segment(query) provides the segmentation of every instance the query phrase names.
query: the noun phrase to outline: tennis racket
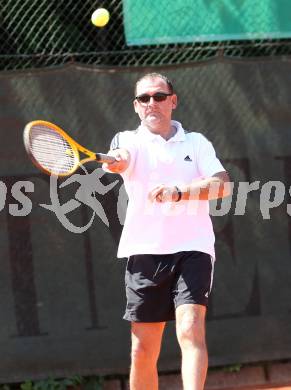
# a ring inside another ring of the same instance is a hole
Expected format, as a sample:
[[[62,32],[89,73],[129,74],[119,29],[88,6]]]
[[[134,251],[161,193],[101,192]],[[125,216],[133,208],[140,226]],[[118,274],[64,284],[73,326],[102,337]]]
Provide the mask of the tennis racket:
[[[47,121],[37,120],[28,123],[25,127],[23,136],[25,148],[31,160],[36,167],[45,173],[51,175],[64,176],[68,176],[74,173],[80,165],[91,161],[95,161],[102,163],[114,162],[116,158],[100,153],[95,153],[85,148],[72,139],[66,132],[56,125]],[[80,157],[80,152],[87,156],[81,160]]]

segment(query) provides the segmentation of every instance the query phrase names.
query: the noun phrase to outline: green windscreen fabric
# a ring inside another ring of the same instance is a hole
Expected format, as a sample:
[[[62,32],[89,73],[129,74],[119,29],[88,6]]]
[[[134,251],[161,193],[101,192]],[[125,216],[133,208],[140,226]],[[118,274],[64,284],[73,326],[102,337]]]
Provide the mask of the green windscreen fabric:
[[[258,39],[275,38],[284,38],[291,37],[291,5],[290,0],[262,0],[256,1],[248,0],[131,0],[123,0],[124,22],[127,45],[140,45],[182,43],[204,41]]]

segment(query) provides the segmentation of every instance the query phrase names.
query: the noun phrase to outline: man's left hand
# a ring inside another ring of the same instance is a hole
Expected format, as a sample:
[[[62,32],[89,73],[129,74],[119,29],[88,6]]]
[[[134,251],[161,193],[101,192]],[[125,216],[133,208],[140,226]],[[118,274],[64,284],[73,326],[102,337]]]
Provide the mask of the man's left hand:
[[[148,196],[149,200],[153,202],[156,201],[160,203],[167,202],[174,202],[178,200],[179,196],[178,192],[176,187],[169,187],[162,184],[156,187],[149,192]]]

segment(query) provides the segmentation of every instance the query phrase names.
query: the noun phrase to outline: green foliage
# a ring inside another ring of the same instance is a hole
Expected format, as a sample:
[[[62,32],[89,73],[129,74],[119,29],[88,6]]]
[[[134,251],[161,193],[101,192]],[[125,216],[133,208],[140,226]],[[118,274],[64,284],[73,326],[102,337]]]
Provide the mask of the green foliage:
[[[235,364],[233,365],[232,365],[224,367],[223,371],[228,372],[239,372],[241,370],[242,366],[242,364]]]
[[[104,381],[103,377],[97,376],[92,376],[85,379],[82,385],[82,389],[85,390],[102,390]]]
[[[1,384],[0,386],[0,390],[10,390],[10,386],[7,384]]]
[[[27,381],[25,382],[20,385],[20,389],[23,390],[33,390],[33,383],[31,381]]]
[[[76,389],[89,390],[102,390],[103,384],[103,378],[98,376],[93,376],[86,378],[76,375],[69,378],[57,379],[53,378],[49,378],[37,381],[26,381],[20,384],[20,390],[68,390],[68,389],[72,390]],[[1,390],[10,390],[9,385],[2,385]]]

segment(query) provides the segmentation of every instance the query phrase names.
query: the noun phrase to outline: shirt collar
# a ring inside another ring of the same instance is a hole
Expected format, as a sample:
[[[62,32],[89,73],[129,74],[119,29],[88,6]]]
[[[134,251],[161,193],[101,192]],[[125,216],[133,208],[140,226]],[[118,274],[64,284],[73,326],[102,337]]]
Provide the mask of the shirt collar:
[[[145,126],[141,125],[138,127],[138,131],[145,137],[149,140],[151,141],[158,140],[162,140],[166,142],[180,142],[185,140],[185,132],[180,122],[172,120],[171,123],[172,126],[176,127],[177,130],[175,134],[168,140],[167,141],[163,139],[160,135],[150,132]]]

